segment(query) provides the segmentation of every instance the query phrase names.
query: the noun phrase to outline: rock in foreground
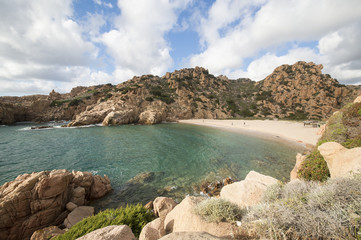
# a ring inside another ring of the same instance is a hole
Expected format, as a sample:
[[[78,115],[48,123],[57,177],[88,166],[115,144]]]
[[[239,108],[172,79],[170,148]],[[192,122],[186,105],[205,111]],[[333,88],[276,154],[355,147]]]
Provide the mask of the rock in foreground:
[[[264,193],[268,187],[272,185],[277,184],[278,180],[272,177],[263,175],[254,171],[250,171],[246,177],[245,180],[233,183],[223,187],[220,194],[222,199],[225,199],[236,204],[241,208],[250,206],[258,204],[261,200]]]
[[[112,225],[94,231],[89,233],[82,237],[78,238],[78,240],[110,240],[114,239],[129,240],[134,240],[136,239],[133,233],[132,232],[131,228],[126,225]]]
[[[331,178],[344,177],[352,173],[361,173],[361,147],[354,148],[350,149],[344,148],[341,144],[334,142],[328,142],[319,146],[318,149],[326,161],[330,172]]]
[[[177,232],[206,232],[213,235],[217,237],[224,237],[231,238],[236,231],[235,226],[230,223],[226,222],[218,222],[220,223],[212,222],[208,222],[203,218],[195,213],[194,210],[196,204],[202,200],[202,198],[190,197],[186,197],[182,202],[175,207],[172,211],[168,213],[165,219],[164,226],[167,234]]]
[[[67,216],[69,212],[66,208],[67,203],[80,198],[84,205],[92,199],[101,197],[111,191],[110,181],[107,176],[102,177],[94,176],[88,172],[82,172],[76,171],[70,172],[66,170],[54,170],[52,171],[45,171],[29,174],[20,175],[14,181],[5,183],[0,189],[0,239],[26,239],[30,237],[33,232],[51,225],[58,225],[62,223]],[[100,193],[95,190],[100,188],[104,190]]]
[[[161,238],[159,239],[164,240],[180,240],[178,239],[187,240],[216,240],[225,239],[223,238],[219,238],[205,232],[174,232],[176,233],[172,233]]]

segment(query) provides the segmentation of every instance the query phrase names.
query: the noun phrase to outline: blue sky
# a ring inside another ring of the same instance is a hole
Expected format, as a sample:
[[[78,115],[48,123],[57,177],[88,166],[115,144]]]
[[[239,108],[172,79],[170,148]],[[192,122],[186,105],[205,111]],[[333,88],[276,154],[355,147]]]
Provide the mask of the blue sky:
[[[116,84],[127,80],[136,75],[151,74],[162,76],[166,73],[178,69],[199,66],[205,67],[214,75],[225,75],[232,79],[247,77],[257,81],[262,80],[278,66],[284,64],[292,64],[298,61],[311,61],[324,66],[323,72],[330,74],[344,84],[361,84],[361,15],[361,1],[356,0],[197,0],[17,0],[5,0],[0,2],[0,96],[9,95],[47,94],[53,89],[59,92],[67,92],[76,86],[85,86],[109,83]]]

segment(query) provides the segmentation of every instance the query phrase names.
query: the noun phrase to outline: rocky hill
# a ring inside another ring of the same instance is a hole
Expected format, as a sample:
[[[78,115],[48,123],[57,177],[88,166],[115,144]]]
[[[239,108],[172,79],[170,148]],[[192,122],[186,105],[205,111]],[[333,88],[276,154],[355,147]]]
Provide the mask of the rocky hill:
[[[231,80],[224,76],[213,77],[206,69],[199,67],[181,70],[166,74],[162,77],[147,75],[136,77],[115,86],[110,84],[88,87],[77,87],[67,94],[60,94],[53,91],[48,96],[40,95],[21,97],[0,97],[0,124],[8,124],[20,121],[72,120],[69,126],[74,126],[98,123],[110,125],[133,123],[150,124],[158,123],[162,121],[175,121],[179,119],[204,118],[259,117],[298,119],[325,119],[352,99],[361,94],[361,86],[346,86],[340,84],[328,74],[322,74],[322,65],[317,65],[313,63],[299,62],[293,65],[283,65],[275,69],[273,73],[262,81],[256,82],[246,79]]]

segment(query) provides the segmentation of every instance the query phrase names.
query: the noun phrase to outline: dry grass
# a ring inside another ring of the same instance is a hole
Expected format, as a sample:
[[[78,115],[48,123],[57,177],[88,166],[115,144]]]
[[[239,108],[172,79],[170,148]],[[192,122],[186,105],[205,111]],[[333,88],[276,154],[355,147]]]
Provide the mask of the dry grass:
[[[209,198],[204,200],[197,204],[194,210],[196,214],[197,214],[203,217],[206,221],[213,222],[219,222],[223,221],[230,222],[234,222],[240,220],[245,213],[245,210],[240,209],[236,204],[230,202],[223,199],[217,198]]]
[[[260,236],[272,239],[357,239],[357,233],[360,229],[361,223],[361,176],[356,176],[350,179],[333,179],[325,183],[307,182],[299,180],[284,185],[280,185],[270,188],[266,194],[262,204],[252,208],[244,218],[242,223],[249,229],[256,230]]]

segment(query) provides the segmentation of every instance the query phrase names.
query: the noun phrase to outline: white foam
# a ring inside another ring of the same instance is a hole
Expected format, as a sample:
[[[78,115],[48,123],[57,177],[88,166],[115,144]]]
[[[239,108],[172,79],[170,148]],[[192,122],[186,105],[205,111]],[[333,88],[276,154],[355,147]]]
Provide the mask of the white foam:
[[[33,129],[31,128],[35,126],[29,126],[31,127],[27,127],[23,128],[17,130],[20,131],[26,131],[33,130],[31,131],[46,130],[51,130],[55,128],[52,126],[48,126],[47,128]]]
[[[70,129],[79,128],[85,128],[96,127],[100,127],[104,126],[100,123],[98,124],[93,124],[87,125],[79,126],[65,127]]]
[[[27,127],[23,128],[17,130],[19,131],[26,131],[31,130],[31,127]]]

